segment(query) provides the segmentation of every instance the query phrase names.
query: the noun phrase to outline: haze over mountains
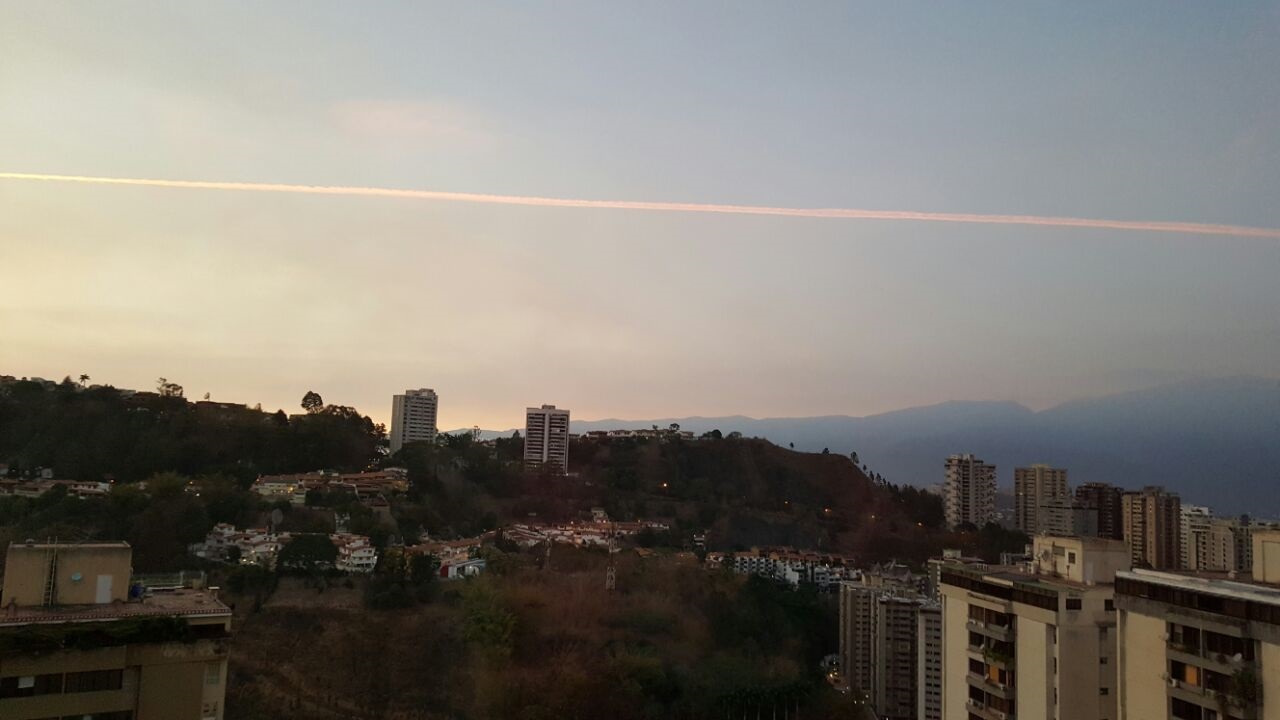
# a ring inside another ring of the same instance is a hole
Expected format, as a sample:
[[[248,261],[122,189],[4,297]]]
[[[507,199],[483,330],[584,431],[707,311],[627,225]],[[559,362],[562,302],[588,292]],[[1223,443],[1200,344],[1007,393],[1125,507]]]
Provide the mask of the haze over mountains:
[[[793,442],[796,450],[859,453],[860,461],[892,482],[925,485],[941,482],[943,458],[950,453],[971,452],[999,466],[1000,487],[1011,487],[1013,467],[1040,462],[1068,468],[1072,485],[1095,480],[1131,487],[1157,483],[1181,494],[1184,503],[1208,505],[1220,513],[1248,513],[1263,517],[1280,517],[1280,380],[1247,377],[1194,380],[1059,405],[1039,412],[1009,402],[951,402],[863,417],[837,416],[756,419],[745,416],[573,421],[572,431],[666,427],[674,422],[698,434],[714,429],[765,438],[784,447]]]

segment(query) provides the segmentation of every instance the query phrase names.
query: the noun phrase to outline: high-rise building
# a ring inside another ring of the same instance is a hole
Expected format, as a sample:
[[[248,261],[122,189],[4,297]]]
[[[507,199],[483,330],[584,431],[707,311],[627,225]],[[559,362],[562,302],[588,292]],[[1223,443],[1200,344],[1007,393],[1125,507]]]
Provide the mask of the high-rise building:
[[[219,720],[223,717],[231,611],[209,593],[196,589],[143,590],[131,580],[131,547],[123,542],[74,545],[13,543],[8,547],[3,589],[0,593],[0,657],[0,719],[21,720],[40,718],[91,718],[95,720]]]
[[[875,621],[872,664],[874,680],[872,702],[878,717],[887,720],[916,720],[917,712],[918,636],[918,612],[923,603],[923,599],[886,595],[880,597],[875,605]]]
[[[937,642],[923,646],[924,660],[919,635],[922,608],[933,607],[934,623],[941,622],[936,606],[931,606],[914,592],[899,587],[873,586],[855,582],[842,582],[840,588],[840,654],[843,679],[847,686],[874,707],[878,717],[895,720],[916,720],[920,695],[921,661],[940,674],[941,668]],[[931,675],[935,694],[939,688],[940,678]]]
[[[920,605],[917,618],[917,720],[942,720],[942,622],[941,605],[934,603]]]
[[[1072,534],[1071,499],[1068,491],[1067,470],[1039,464],[1028,467],[1019,467],[1014,469],[1015,519],[1016,527],[1029,535],[1043,534],[1066,535]]]
[[[1179,496],[1165,491],[1161,486],[1147,486],[1140,491],[1126,492],[1122,498],[1124,538],[1131,548],[1133,566],[1156,569],[1177,569],[1181,563],[1181,508]]]
[[[1124,538],[1123,523],[1122,489],[1108,483],[1092,482],[1079,485],[1075,492],[1076,503],[1079,507],[1096,511],[1096,535],[1100,537],[1120,540]]]
[[[553,405],[544,405],[539,408],[527,408],[524,444],[524,462],[526,467],[532,469],[552,468],[563,474],[568,472],[568,445],[570,421],[570,411],[566,409],[558,409]]]
[[[1202,570],[1232,573],[1249,573],[1252,569],[1252,535],[1257,528],[1247,515],[1239,518],[1215,518],[1210,521],[1208,535],[1206,557]]]
[[[1209,570],[1210,533],[1213,516],[1211,509],[1204,506],[1181,505],[1180,510],[1180,568],[1190,570]]]
[[[1054,718],[1058,720],[1110,720],[1116,717],[1115,673],[1111,664],[1116,649],[1115,616],[1112,605],[1115,572],[1129,567],[1129,551],[1121,541],[1096,538],[1060,538],[1042,535],[1034,538],[1032,569],[988,568],[984,570],[958,565],[943,567],[941,579],[943,624],[942,720],[1005,720]]]
[[[406,390],[404,394],[393,396],[392,420],[389,440],[391,454],[397,452],[407,443],[421,441],[434,441],[437,431],[438,396],[433,389],[420,389],[416,390]]]
[[[867,586],[854,582],[841,582],[839,594],[839,616],[841,672],[843,681],[851,691],[862,694],[869,702],[874,685],[872,665],[874,635],[873,631],[875,614],[874,605],[883,593],[881,589]]]
[[[945,466],[944,493],[945,515],[947,524],[951,529],[968,522],[981,528],[994,518],[996,483],[996,466],[987,464],[970,454],[948,456]]]
[[[1253,577],[1240,580],[1139,569],[1117,574],[1115,599],[1119,640],[1118,654],[1119,720],[1146,720],[1150,718],[1175,718],[1179,720],[1229,720],[1233,719],[1280,720],[1280,587],[1280,532],[1255,530],[1252,537]]]

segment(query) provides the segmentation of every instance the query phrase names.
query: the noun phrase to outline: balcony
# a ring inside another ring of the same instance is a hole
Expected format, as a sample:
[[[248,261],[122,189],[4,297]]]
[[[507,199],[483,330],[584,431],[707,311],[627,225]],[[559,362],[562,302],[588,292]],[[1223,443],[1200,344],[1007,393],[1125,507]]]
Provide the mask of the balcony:
[[[994,695],[1007,700],[1011,700],[1015,699],[1015,690],[1013,687],[1000,684],[991,680],[989,677],[968,671],[966,678],[970,686],[983,690],[989,694]]]
[[[972,619],[968,619],[966,626],[969,631],[976,632],[1000,641],[1012,641],[1013,637],[1013,632],[1012,628],[1006,625],[995,625]]]
[[[978,703],[971,699],[966,702],[966,710],[971,713],[988,720],[1013,720],[1014,715],[1010,713],[1006,713],[1000,710]]]

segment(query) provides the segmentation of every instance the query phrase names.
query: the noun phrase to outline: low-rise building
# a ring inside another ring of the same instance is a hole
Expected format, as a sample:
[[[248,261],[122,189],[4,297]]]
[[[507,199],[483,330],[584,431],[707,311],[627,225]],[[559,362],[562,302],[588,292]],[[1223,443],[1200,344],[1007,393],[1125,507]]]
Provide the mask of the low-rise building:
[[[0,601],[0,645],[6,649],[0,660],[0,719],[31,720],[54,718],[91,718],[95,720],[219,720],[223,717],[231,611],[207,591],[182,588],[147,593],[131,583],[131,547],[124,542],[74,545],[15,543],[9,546]]]

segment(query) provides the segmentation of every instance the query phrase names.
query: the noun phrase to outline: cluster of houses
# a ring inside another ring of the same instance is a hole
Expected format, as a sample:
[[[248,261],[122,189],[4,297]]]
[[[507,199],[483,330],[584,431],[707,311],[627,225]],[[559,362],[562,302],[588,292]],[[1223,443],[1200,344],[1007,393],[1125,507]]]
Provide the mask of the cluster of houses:
[[[661,522],[648,520],[625,522],[611,520],[602,508],[593,508],[591,521],[557,524],[517,523],[503,529],[504,537],[521,547],[531,547],[547,542],[574,545],[580,547],[607,547],[615,539],[634,536],[643,531],[666,532],[670,526]]]
[[[252,564],[274,569],[280,551],[294,536],[287,532],[276,532],[267,528],[251,528],[240,530],[227,523],[218,523],[208,534],[204,542],[190,546],[189,551],[197,557],[224,562],[236,561],[242,564]],[[366,536],[349,533],[333,533],[328,536],[338,552],[333,566],[339,571],[351,573],[372,573],[378,563],[378,553]]]
[[[840,581],[860,579],[861,571],[855,567],[853,556],[795,550],[790,548],[753,548],[749,551],[731,552],[709,552],[704,560],[709,568],[728,568],[737,574],[759,575],[797,587],[802,583],[810,583],[822,590],[834,590]]]
[[[0,496],[10,496],[32,498],[37,498],[58,487],[64,487],[68,495],[76,497],[103,497],[109,494],[112,486],[110,482],[65,480],[54,479],[52,469],[42,469],[39,473],[39,477],[28,479],[7,479],[9,468],[8,464],[0,464]]]
[[[312,490],[349,492],[359,499],[368,499],[407,491],[409,486],[407,471],[402,468],[388,468],[380,471],[353,473],[339,473],[327,471],[281,475],[266,475],[258,477],[251,487],[252,491],[269,500],[286,500],[295,505],[305,505],[307,493]]]
[[[663,439],[679,438],[685,440],[691,440],[696,439],[696,435],[690,431],[683,431],[676,429],[669,429],[654,428],[630,430],[623,429],[609,430],[598,430],[588,431],[577,436],[588,439],[632,438]]]
[[[439,562],[438,574],[441,579],[449,580],[474,576],[483,572],[486,567],[486,559],[477,556],[478,551],[486,540],[491,540],[495,534],[490,532],[475,537],[449,541],[435,541],[404,547],[405,556],[418,556],[429,555],[435,557]]]

